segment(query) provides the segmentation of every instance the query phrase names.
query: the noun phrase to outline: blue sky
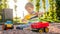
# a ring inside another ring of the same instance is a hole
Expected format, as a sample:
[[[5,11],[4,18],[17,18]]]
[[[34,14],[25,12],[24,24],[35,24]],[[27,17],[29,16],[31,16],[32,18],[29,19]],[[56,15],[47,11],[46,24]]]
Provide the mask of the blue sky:
[[[48,0],[46,0],[46,12],[48,10],[49,6]]]
[[[49,6],[48,0],[46,0],[46,12],[48,10]],[[41,7],[40,11],[43,11],[42,4],[42,0],[40,0],[40,7]]]

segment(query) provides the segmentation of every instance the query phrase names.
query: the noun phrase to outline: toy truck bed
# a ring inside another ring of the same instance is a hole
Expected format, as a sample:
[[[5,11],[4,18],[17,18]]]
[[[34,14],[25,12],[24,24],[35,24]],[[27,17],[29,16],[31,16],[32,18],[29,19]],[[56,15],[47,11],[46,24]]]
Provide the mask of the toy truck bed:
[[[49,23],[47,22],[39,22],[31,24],[31,28],[36,29],[47,27],[49,26]]]

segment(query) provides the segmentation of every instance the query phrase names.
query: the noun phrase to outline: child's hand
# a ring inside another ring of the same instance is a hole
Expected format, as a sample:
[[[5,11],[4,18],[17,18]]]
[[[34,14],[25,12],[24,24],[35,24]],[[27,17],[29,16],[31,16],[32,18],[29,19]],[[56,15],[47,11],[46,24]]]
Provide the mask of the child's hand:
[[[25,23],[27,22],[27,20],[23,19],[22,18],[22,22]]]
[[[35,15],[42,15],[46,12],[36,12]]]
[[[42,15],[46,12],[39,12],[39,15]]]
[[[40,14],[38,13],[40,12],[36,12],[36,15]]]
[[[38,16],[38,12],[34,12],[36,13],[34,15]]]

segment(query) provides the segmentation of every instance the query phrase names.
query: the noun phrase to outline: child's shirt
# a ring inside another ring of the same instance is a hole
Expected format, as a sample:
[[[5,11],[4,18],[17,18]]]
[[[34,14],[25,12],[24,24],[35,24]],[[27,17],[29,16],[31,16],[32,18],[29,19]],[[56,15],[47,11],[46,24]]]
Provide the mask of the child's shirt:
[[[33,10],[32,14],[29,14],[24,17],[24,19],[29,20],[33,15],[34,17],[35,13]]]
[[[33,16],[35,16],[33,14],[29,14],[25,16],[24,19],[28,20]]]

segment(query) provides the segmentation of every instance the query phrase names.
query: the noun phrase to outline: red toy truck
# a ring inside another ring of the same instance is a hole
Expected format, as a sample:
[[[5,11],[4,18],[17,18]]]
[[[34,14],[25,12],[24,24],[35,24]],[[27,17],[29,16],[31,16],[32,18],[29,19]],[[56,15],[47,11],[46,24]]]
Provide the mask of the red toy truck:
[[[48,29],[49,23],[50,22],[35,22],[37,23],[33,23],[31,24],[32,32],[34,30],[40,32],[40,33],[45,32],[47,32],[45,33],[49,32],[49,27]]]

